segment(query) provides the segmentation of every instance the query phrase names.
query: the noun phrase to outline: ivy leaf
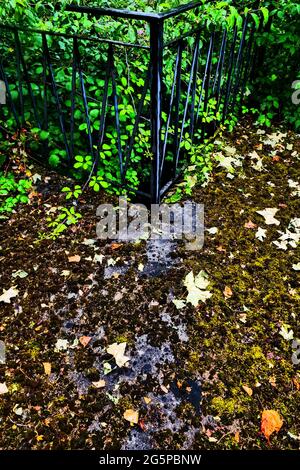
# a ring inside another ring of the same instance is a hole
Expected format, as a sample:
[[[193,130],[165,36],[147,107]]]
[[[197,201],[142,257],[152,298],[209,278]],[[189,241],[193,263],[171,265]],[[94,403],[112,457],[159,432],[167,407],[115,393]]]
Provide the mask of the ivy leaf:
[[[186,301],[187,303],[191,303],[194,307],[197,307],[200,301],[205,303],[207,299],[208,299],[213,295],[209,291],[205,290],[208,286],[209,282],[207,278],[207,274],[202,270],[195,278],[192,270],[186,277],[184,281],[184,284],[188,291],[188,295]]]
[[[125,366],[130,359],[130,358],[124,355],[127,343],[125,342],[124,342],[119,344],[118,343],[114,343],[110,345],[107,349],[107,352],[113,356],[115,360],[118,367],[122,367]]]

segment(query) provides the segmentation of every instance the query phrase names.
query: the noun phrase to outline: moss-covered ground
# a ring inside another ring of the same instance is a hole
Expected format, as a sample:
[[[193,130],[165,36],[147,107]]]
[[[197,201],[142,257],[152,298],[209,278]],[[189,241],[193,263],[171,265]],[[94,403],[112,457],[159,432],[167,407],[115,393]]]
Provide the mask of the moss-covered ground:
[[[116,200],[102,193],[95,196],[88,193],[80,198],[78,209],[84,217],[56,240],[39,240],[38,233],[49,231],[45,218],[56,213],[57,207],[66,203],[59,189],[66,185],[64,178],[36,167],[30,170],[41,174],[31,205],[20,206],[8,220],[2,221],[0,246],[1,278],[0,294],[14,285],[20,292],[8,303],[0,302],[0,338],[6,345],[6,363],[0,366],[0,383],[5,383],[8,391],[0,395],[0,448],[5,449],[270,449],[298,449],[300,440],[300,365],[292,362],[293,342],[300,334],[298,318],[300,307],[299,273],[295,268],[300,260],[300,246],[281,249],[273,243],[287,230],[291,220],[300,217],[299,189],[294,184],[300,181],[300,136],[278,128],[261,133],[246,124],[238,127],[232,135],[221,138],[216,147],[227,159],[216,165],[208,185],[194,188],[192,200],[205,205],[205,227],[218,229],[205,232],[205,246],[199,251],[186,250],[181,242],[173,256],[177,261],[155,276],[143,275],[143,268],[147,263],[146,242],[117,245],[96,239],[96,208],[98,204]],[[190,304],[178,311],[172,300],[186,298],[185,277],[192,270],[196,274],[203,269],[208,275],[211,298],[195,307]],[[260,431],[262,410],[276,410],[284,420],[280,432],[272,435],[269,444]],[[117,367],[106,347],[116,342],[126,342],[127,367]],[[276,218],[281,225],[267,225],[264,218],[256,212],[277,207]],[[123,418],[124,412],[131,409],[138,411],[138,424],[132,424]],[[12,277],[18,269],[27,273],[27,277]],[[267,231],[261,241],[256,236],[259,228]],[[80,256],[80,261],[70,262],[69,256]],[[57,340],[67,340],[61,350]],[[94,386],[101,380],[105,380],[105,386]],[[114,369],[106,375],[108,364]],[[236,170],[230,173],[230,162]],[[88,344],[82,344],[86,335]]]

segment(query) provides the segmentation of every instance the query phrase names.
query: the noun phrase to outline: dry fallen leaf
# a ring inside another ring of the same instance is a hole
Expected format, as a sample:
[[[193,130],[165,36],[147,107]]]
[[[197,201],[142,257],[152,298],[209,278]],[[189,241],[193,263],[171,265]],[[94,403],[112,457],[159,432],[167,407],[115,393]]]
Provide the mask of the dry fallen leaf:
[[[123,367],[130,359],[130,358],[124,355],[126,347],[127,342],[125,342],[118,344],[119,343],[114,343],[107,348],[107,352],[112,355],[115,359],[116,363],[118,367]]]
[[[261,431],[264,435],[269,442],[269,440],[271,435],[275,432],[279,432],[283,424],[283,421],[278,412],[274,410],[264,410],[262,414],[261,423]]]
[[[79,255],[76,255],[68,257],[68,261],[72,263],[75,262],[80,262],[81,258]]]
[[[151,398],[147,397],[143,397],[144,399],[144,401],[147,405],[151,403],[152,399],[151,401]]]
[[[18,289],[17,290],[14,286],[12,287],[11,287],[7,290],[5,290],[4,288],[3,293],[0,297],[0,302],[9,303],[11,303],[11,299],[17,296],[19,292]]]
[[[106,385],[106,384],[105,380],[100,380],[96,382],[92,382],[93,386],[98,389],[100,388],[104,388]]]
[[[0,395],[4,394],[8,392],[8,387],[7,389],[6,383],[0,383]]]
[[[43,362],[44,370],[44,371],[46,375],[50,375],[51,373],[51,363],[47,362],[45,362],[44,364]]]
[[[87,336],[82,336],[79,338],[79,342],[80,342],[82,346],[86,347],[89,343],[91,339],[91,337]]]
[[[245,392],[250,396],[254,395],[253,394],[253,390],[249,387],[247,385],[243,385],[242,387]]]
[[[132,409],[129,409],[125,411],[123,415],[124,419],[128,421],[133,424],[138,424],[139,416],[139,412]]]
[[[279,209],[275,208],[266,208],[265,210],[259,211],[255,211],[264,218],[267,225],[280,225],[280,221],[279,220],[275,218],[275,216]]]
[[[231,288],[228,286],[226,286],[223,293],[224,293],[225,298],[229,298],[232,297],[233,293]]]

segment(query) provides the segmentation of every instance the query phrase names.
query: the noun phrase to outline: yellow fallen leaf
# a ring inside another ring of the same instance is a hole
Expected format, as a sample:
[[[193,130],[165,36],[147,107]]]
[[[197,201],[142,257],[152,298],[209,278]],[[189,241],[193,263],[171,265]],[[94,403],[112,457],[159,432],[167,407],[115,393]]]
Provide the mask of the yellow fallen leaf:
[[[243,385],[242,387],[245,392],[250,396],[254,395],[253,394],[253,390],[249,387],[247,385]]]
[[[50,375],[51,373],[51,363],[47,362],[45,362],[44,364],[43,362],[44,370],[44,371],[46,375]]]
[[[151,401],[151,398],[147,397],[143,397],[144,400],[147,405],[151,403],[152,399]]]
[[[269,442],[269,440],[271,435],[275,432],[279,432],[283,424],[283,421],[278,412],[274,410],[265,410],[262,412],[261,425],[261,431],[264,435]]]
[[[123,415],[124,419],[128,421],[133,424],[138,424],[139,416],[139,412],[135,410],[131,409],[129,409],[125,411]]]

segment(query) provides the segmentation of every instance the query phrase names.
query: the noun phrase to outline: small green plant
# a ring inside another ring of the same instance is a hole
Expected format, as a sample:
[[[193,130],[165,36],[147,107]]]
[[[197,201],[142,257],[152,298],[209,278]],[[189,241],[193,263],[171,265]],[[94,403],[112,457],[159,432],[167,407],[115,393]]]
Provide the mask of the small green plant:
[[[67,187],[62,188],[61,192],[65,193],[66,200],[68,200],[72,198],[73,197],[77,200],[82,193],[82,189],[80,185],[75,185],[73,191],[71,188]]]
[[[80,169],[86,172],[91,170],[93,162],[92,161],[92,156],[86,155],[88,156],[81,156],[77,155],[79,156],[75,156],[76,163],[74,164],[74,168],[76,169]]]
[[[32,186],[32,182],[28,179],[24,179],[16,180],[13,173],[4,174],[3,172],[0,172],[0,213],[11,213],[17,205],[17,204],[21,203],[25,204],[28,203],[28,193]]]
[[[59,213],[54,220],[51,217],[47,218],[48,226],[51,230],[50,233],[40,233],[39,236],[40,239],[50,239],[54,240],[58,238],[63,232],[67,230],[68,227],[72,225],[76,225],[82,217],[80,213],[75,211],[75,207],[68,208],[64,207],[59,207]]]
[[[184,195],[192,195],[192,190],[195,186],[195,185],[203,183],[207,179],[213,168],[211,155],[214,147],[212,143],[205,142],[197,146],[191,147],[189,152],[190,158],[190,165],[185,169],[184,175],[183,182],[177,185],[175,191],[171,196],[167,198],[166,202],[171,203],[175,203],[181,200]]]

